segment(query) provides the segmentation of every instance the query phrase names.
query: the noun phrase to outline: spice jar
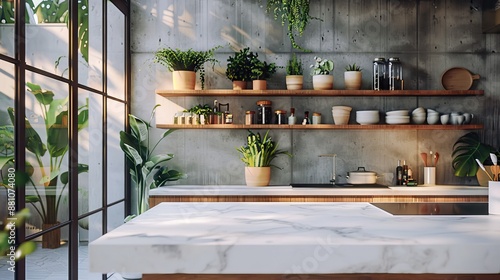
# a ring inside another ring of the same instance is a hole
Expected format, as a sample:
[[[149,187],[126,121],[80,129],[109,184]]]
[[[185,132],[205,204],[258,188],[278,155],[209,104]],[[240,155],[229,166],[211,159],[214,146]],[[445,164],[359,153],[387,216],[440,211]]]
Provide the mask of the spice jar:
[[[286,111],[284,110],[276,110],[275,113],[275,124],[286,124],[287,122]]]
[[[375,58],[375,59],[373,63],[373,90],[387,90],[388,88],[388,81],[386,61],[385,58]]]
[[[257,101],[257,124],[271,124],[272,122],[272,102],[268,100],[259,100],[261,101]]]
[[[321,113],[314,112],[313,115],[312,120],[312,124],[317,125],[317,124],[321,124]]]
[[[248,125],[254,124],[255,111],[246,111],[245,116],[245,124]]]

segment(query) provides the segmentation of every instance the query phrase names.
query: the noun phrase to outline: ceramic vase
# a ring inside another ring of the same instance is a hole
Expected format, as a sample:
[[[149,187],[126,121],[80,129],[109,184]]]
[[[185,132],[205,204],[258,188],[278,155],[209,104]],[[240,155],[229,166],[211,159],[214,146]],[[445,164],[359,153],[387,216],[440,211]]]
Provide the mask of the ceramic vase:
[[[288,75],[284,78],[286,78],[286,85],[288,90],[299,90],[303,88],[303,75]]]
[[[245,167],[245,175],[246,185],[249,186],[268,186],[270,181],[271,171],[270,167]]]
[[[196,79],[196,72],[192,71],[174,71],[172,72],[173,78],[173,89],[176,90],[193,90],[195,89]]]
[[[266,90],[267,88],[267,84],[266,80],[253,80],[252,82],[253,90]]]
[[[345,86],[346,90],[358,90],[361,88],[362,74],[360,71],[346,71],[348,72],[344,72],[344,78]]]
[[[311,78],[313,78],[313,89],[316,90],[330,90],[333,88],[334,78],[332,75],[315,75]]]
[[[247,82],[245,81],[232,81],[233,89],[234,90],[243,90],[247,88]]]

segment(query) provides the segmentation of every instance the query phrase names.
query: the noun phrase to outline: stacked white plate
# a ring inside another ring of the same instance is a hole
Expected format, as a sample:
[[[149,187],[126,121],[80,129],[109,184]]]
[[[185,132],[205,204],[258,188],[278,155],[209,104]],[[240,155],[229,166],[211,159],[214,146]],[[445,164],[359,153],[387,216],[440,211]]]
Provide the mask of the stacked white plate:
[[[386,116],[385,120],[387,124],[406,124],[410,123],[410,116],[408,115],[409,111],[407,110],[397,110],[393,111],[390,111],[386,112]]]

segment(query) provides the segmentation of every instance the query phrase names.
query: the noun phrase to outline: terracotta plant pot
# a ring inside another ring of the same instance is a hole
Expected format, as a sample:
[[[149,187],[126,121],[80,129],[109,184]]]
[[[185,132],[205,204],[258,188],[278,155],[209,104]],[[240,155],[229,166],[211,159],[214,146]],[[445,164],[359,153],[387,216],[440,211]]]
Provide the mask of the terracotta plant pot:
[[[303,76],[301,75],[287,75],[286,78],[286,85],[288,90],[299,90],[303,88]]]
[[[245,175],[246,185],[249,186],[268,186],[270,181],[271,171],[270,167],[245,167]]]
[[[247,82],[245,81],[234,81],[232,82],[233,86],[233,90],[243,90],[247,88]]]
[[[173,78],[173,89],[176,90],[193,90],[195,89],[196,79],[196,72],[192,71],[174,71],[172,72]]]
[[[267,84],[266,80],[254,80],[252,81],[253,89],[254,90],[266,90],[267,88]]]
[[[315,75],[311,78],[313,78],[313,89],[316,90],[328,90],[333,89],[334,77],[331,75]]]
[[[346,71],[348,72],[344,72],[344,76],[345,86],[346,90],[358,90],[361,88],[362,76],[362,72],[358,71]]]

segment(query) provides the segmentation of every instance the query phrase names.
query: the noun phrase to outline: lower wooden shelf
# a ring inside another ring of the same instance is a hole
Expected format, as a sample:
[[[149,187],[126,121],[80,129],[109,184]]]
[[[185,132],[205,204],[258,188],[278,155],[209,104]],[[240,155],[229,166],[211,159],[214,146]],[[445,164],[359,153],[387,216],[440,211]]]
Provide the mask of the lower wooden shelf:
[[[340,125],[329,124],[311,125],[280,125],[274,124],[264,125],[224,124],[189,125],[160,124],[157,124],[157,128],[164,129],[174,129],[172,128],[181,129],[277,129],[314,130],[480,130],[485,127],[481,124],[453,125],[416,125],[412,124],[392,125],[385,124],[363,125],[356,124]]]

